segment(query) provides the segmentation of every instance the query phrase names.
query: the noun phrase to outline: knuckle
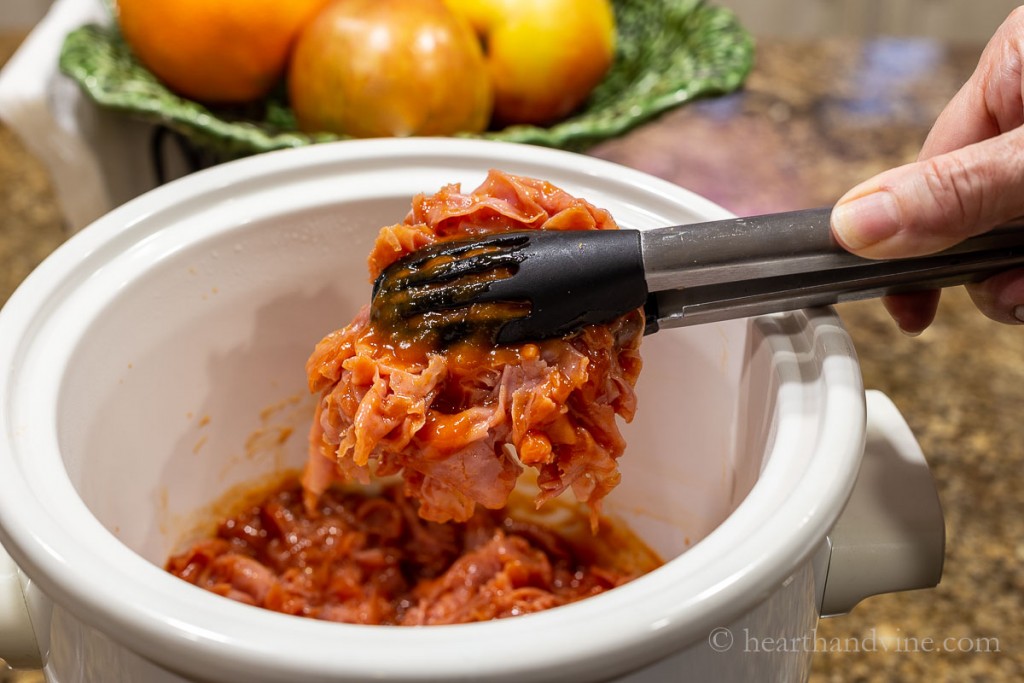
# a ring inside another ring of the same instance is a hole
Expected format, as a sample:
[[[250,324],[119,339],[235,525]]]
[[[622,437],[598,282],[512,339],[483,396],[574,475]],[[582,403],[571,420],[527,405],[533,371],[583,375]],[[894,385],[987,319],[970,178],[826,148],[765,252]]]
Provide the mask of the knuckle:
[[[960,156],[955,154],[931,158],[925,162],[923,178],[926,189],[938,211],[942,214],[944,221],[959,227],[967,234],[981,219],[983,205],[985,201],[985,174],[983,169],[969,167]]]
[[[995,275],[981,282],[968,284],[966,288],[977,308],[985,315],[993,320],[1000,322],[1017,324],[1021,322],[1014,314],[1015,309],[1024,302],[1024,269],[1013,269]]]

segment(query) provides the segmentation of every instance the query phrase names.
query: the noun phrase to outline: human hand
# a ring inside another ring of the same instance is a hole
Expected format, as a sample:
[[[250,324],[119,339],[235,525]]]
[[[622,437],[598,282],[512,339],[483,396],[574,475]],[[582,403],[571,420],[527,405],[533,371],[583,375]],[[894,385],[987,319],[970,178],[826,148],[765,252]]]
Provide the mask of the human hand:
[[[922,255],[939,251],[1024,213],[1024,6],[1014,10],[993,36],[983,52],[975,72],[937,118],[915,162],[885,172],[858,185],[841,198],[832,212],[832,229],[839,242],[852,252],[868,258],[895,258]],[[1024,268],[995,275],[983,282],[967,287],[977,307],[992,319],[1007,323],[1024,323]],[[888,296],[883,301],[901,330],[910,334],[920,333],[932,322],[939,302],[939,290]]]

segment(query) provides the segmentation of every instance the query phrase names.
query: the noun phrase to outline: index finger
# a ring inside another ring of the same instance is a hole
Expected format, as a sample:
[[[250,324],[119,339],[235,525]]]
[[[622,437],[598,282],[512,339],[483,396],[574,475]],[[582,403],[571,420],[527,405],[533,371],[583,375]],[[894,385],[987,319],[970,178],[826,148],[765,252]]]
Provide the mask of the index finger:
[[[997,30],[985,48],[973,74],[940,114],[921,149],[918,158],[922,160],[959,149],[968,145],[994,137],[1024,124],[1024,75],[1021,70],[1024,59],[1024,5],[1014,10]]]

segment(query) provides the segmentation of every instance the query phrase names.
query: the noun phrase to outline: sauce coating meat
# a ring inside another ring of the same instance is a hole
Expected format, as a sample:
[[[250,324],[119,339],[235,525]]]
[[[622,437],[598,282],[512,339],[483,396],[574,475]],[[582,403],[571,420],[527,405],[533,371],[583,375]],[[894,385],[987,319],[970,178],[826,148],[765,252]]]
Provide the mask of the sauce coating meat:
[[[168,571],[200,587],[235,600],[290,614],[348,623],[396,625],[424,625],[474,622],[537,612],[604,592],[660,565],[658,558],[635,538],[606,524],[595,537],[581,518],[575,526],[577,540],[506,511],[477,510],[465,523],[439,524],[423,520],[398,486],[386,487],[379,493],[333,487],[322,494],[313,514],[304,507],[301,486],[293,480],[258,503],[220,523],[216,536],[199,542],[167,562]]]
[[[310,389],[320,396],[310,431],[310,454],[302,475],[220,523],[216,533],[169,559],[166,570],[200,587],[238,601],[294,615],[359,624],[416,625],[475,622],[541,611],[604,592],[658,567],[662,561],[629,531],[600,517],[600,501],[620,482],[617,461],[625,445],[615,420],[633,418],[644,318],[640,310],[560,339],[502,347],[471,338],[441,346],[421,339],[400,339],[374,329],[367,304],[349,325],[326,336],[314,350],[306,365]],[[616,229],[610,214],[545,182],[492,171],[482,185],[468,194],[453,184],[430,196],[418,195],[405,222],[381,229],[369,259],[371,279],[396,260],[423,246],[441,240],[503,231]],[[567,489],[589,506],[589,513],[551,500],[543,511],[570,512],[549,525],[538,508]],[[525,468],[534,468],[536,492],[529,496],[514,490]]]
[[[402,475],[406,495],[419,499],[419,515],[434,522],[469,520],[478,504],[493,510],[504,506],[524,466],[537,469],[538,505],[569,489],[590,507],[595,525],[601,501],[620,482],[617,461],[625,446],[616,418],[632,419],[637,404],[633,388],[641,368],[639,348],[644,326],[643,311],[637,310],[606,324],[590,326],[572,335],[531,344],[492,346],[468,339],[442,348],[399,340],[374,328],[366,305],[349,325],[328,335],[316,347],[306,366],[311,390],[321,394],[310,435],[311,453],[303,478],[307,505],[315,506],[318,498],[334,481],[370,483],[372,470],[379,476]],[[433,195],[418,195],[403,223],[383,228],[368,259],[371,279],[392,263],[419,248],[441,240],[517,230],[585,230],[618,228],[609,213],[542,180],[492,171],[480,186],[467,194],[457,185],[448,185]]]

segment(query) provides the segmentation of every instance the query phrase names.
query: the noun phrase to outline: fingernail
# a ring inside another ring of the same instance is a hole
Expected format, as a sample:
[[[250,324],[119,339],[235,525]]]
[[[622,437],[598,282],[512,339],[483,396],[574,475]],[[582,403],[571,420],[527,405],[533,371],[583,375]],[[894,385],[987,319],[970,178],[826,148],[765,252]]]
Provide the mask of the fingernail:
[[[1024,305],[1017,305],[1013,310],[1013,314],[1015,318],[1019,321],[1024,322]]]
[[[924,330],[918,330],[916,331],[899,328],[903,335],[911,338],[920,337]]]
[[[900,227],[900,215],[898,206],[891,193],[884,191],[877,191],[837,205],[833,210],[831,218],[832,225],[840,240],[846,247],[855,250],[874,245],[894,235]]]

